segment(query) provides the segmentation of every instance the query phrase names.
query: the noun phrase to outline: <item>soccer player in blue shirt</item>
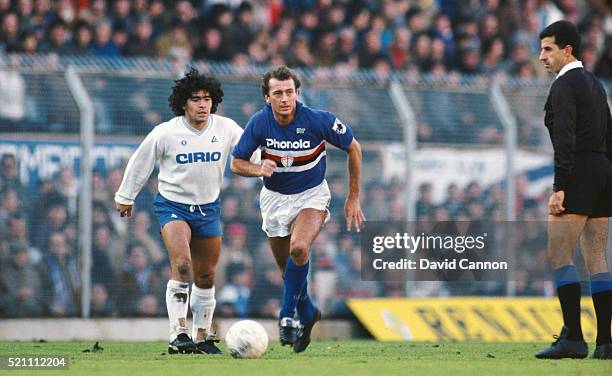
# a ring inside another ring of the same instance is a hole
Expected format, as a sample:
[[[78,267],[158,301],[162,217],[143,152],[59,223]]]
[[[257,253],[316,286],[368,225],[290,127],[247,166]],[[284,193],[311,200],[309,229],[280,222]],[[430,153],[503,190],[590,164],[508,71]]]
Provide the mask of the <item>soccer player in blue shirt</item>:
[[[284,277],[284,298],[279,321],[281,345],[292,345],[294,352],[303,352],[309,344],[312,329],[322,314],[313,304],[307,292],[307,276],[309,268],[309,252],[312,243],[329,217],[330,192],[325,178],[326,160],[326,141],[348,153],[349,191],[344,208],[348,231],[354,227],[358,232],[365,218],[360,205],[361,146],[353,136],[351,129],[329,112],[312,109],[297,101],[301,82],[296,74],[284,65],[268,72],[263,76],[262,93],[267,105],[252,116],[232,154],[231,168],[234,173],[244,176],[263,177],[264,184],[260,197],[260,206],[263,218],[262,229],[267,235],[271,249]],[[256,149],[261,149],[262,164],[255,164],[248,161]],[[301,329],[294,320],[296,308]]]

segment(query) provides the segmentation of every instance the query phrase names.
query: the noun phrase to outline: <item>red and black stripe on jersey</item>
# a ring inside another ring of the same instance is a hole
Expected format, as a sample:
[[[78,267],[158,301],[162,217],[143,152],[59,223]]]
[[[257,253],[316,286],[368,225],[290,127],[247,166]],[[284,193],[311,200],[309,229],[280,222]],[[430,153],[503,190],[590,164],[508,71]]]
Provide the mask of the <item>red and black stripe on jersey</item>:
[[[261,155],[262,160],[267,159],[274,161],[279,167],[284,167],[281,161],[282,158],[288,156],[293,158],[292,166],[299,166],[306,165],[315,161],[325,150],[325,142],[322,142],[319,146],[314,149],[313,152],[306,155],[298,156],[284,155],[280,155],[272,154],[268,152],[264,149]]]

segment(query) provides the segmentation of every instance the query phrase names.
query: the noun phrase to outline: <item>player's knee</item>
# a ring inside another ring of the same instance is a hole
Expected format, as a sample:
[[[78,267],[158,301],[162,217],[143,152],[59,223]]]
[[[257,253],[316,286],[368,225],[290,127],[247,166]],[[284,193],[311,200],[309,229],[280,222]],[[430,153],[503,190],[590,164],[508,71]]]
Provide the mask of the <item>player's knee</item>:
[[[216,272],[213,271],[209,272],[205,272],[199,273],[196,275],[194,275],[194,282],[197,287],[204,289],[209,289],[213,287],[215,282],[215,273]]]
[[[186,258],[182,258],[177,261],[176,265],[178,274],[182,277],[187,277],[190,275],[191,267],[191,262],[190,260]]]
[[[293,261],[298,263],[300,265],[304,264],[308,259],[308,247],[305,243],[297,242],[293,244],[292,244],[290,248],[290,255]]]

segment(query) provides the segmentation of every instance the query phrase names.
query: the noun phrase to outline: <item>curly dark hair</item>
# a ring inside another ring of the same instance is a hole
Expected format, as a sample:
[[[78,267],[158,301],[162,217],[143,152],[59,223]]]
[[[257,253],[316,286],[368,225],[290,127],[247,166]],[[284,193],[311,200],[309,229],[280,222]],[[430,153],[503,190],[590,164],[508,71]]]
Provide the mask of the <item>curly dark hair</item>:
[[[262,82],[261,86],[262,94],[265,98],[269,93],[269,83],[272,78],[282,81],[293,79],[295,86],[296,90],[300,89],[301,83],[296,72],[295,72],[286,66],[283,65],[276,68],[265,73],[262,78]]]
[[[188,99],[195,93],[199,91],[204,91],[210,94],[212,101],[211,113],[215,113],[219,103],[221,103],[224,94],[219,80],[214,77],[201,74],[196,68],[191,68],[183,78],[174,81],[174,85],[172,88],[172,92],[168,99],[169,105],[175,115],[180,116],[185,114],[184,106],[186,105]]]

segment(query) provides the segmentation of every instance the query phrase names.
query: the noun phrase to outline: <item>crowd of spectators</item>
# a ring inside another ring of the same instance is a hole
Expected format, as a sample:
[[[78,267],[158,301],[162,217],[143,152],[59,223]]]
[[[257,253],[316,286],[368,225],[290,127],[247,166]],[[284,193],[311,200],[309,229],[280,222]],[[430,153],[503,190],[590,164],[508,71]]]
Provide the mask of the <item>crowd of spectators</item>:
[[[503,73],[523,77],[533,77],[544,73],[536,60],[539,50],[539,31],[554,21],[566,19],[576,22],[583,36],[582,59],[587,68],[604,78],[612,79],[612,34],[609,9],[605,0],[580,1],[576,0],[438,0],[265,0],[188,0],[173,1],[151,0],[0,0],[0,51],[10,53],[109,56],[138,56],[233,63],[238,65],[253,64],[285,64],[295,67],[330,67],[339,72],[350,72],[360,69],[371,69],[385,77],[393,70],[439,74],[454,72],[469,74],[492,74]]]
[[[19,161],[11,154],[4,154],[0,161],[0,297],[0,316],[74,316],[80,314],[81,274],[79,265],[77,219],[77,179],[70,168],[64,168],[52,178],[41,180],[36,187],[22,184],[19,173]],[[121,181],[124,169],[117,167],[104,172],[96,171],[93,178],[93,230],[91,312],[93,317],[160,316],[165,314],[165,285],[170,275],[167,253],[163,247],[152,205],[157,185],[156,177],[152,177],[139,196],[131,219],[120,218],[113,209],[113,195]],[[229,175],[222,193],[223,250],[217,269],[216,284],[217,288],[218,316],[242,317],[253,316],[276,318],[282,298],[282,279],[260,226],[258,203],[260,181]],[[399,296],[440,296],[456,294],[476,294],[505,295],[506,282],[476,283],[417,282],[412,286],[390,275],[372,283],[362,280],[360,236],[344,230],[343,205],[347,190],[346,177],[332,174],[328,179],[332,197],[330,205],[332,217],[314,243],[311,252],[312,268],[310,290],[321,309],[329,316],[346,316],[350,314],[345,302],[352,297]],[[443,200],[433,201],[432,184],[423,184],[419,189],[416,207],[418,220],[486,222],[502,219],[503,189],[498,185],[484,187],[475,181],[463,188],[451,183]],[[384,183],[373,180],[364,181],[363,201],[365,216],[371,221],[404,219],[403,183],[397,180]],[[517,180],[517,214],[524,219],[545,218],[545,192],[535,197],[526,195],[526,179],[520,175]],[[541,282],[546,278],[527,268],[517,282],[517,295],[547,295],[546,285]],[[545,234],[545,227],[538,228],[534,223],[519,241],[535,241]],[[537,261],[531,253],[528,264],[537,269],[546,264],[544,259]]]

